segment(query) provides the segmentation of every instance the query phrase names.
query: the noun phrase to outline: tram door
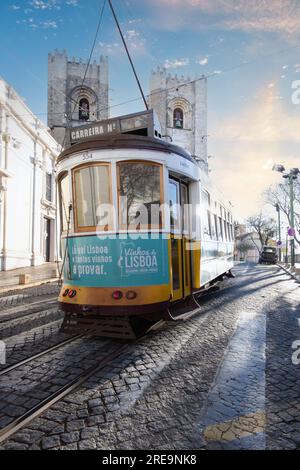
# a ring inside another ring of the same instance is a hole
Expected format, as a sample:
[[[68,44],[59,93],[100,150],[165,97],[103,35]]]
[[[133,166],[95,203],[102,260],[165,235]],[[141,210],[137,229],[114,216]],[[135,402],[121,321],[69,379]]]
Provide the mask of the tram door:
[[[188,204],[188,186],[184,183],[178,181],[174,179],[169,179],[170,212],[171,246],[172,281],[173,293],[173,301],[183,298],[191,294],[191,268],[190,251],[186,249],[189,241],[188,212],[187,207],[184,211],[184,206]]]

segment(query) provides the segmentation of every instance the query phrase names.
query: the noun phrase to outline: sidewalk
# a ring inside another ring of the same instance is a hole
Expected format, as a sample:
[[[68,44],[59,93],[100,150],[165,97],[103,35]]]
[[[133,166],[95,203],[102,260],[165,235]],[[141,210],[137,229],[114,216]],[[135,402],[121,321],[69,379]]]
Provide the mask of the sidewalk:
[[[296,263],[295,266],[295,270],[293,273],[289,264],[287,265],[284,263],[278,263],[279,266],[288,274],[298,282],[300,283],[300,263]]]
[[[21,289],[27,287],[29,287],[49,281],[54,281],[58,278],[57,265],[56,261],[50,263],[46,263],[42,265],[33,267],[26,267],[8,271],[0,271],[0,293],[8,291],[12,289]]]

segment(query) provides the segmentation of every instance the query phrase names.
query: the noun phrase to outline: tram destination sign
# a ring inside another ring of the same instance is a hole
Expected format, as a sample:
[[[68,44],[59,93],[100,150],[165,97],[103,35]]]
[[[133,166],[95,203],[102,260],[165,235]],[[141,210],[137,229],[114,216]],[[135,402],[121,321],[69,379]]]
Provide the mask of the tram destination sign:
[[[71,145],[82,141],[94,139],[102,136],[116,134],[120,133],[120,124],[119,119],[111,120],[100,122],[95,122],[95,123],[70,129],[70,141]]]
[[[141,112],[100,121],[98,121],[69,129],[70,141],[71,145],[88,140],[94,140],[103,136],[126,133],[134,133],[143,130],[144,134],[142,135],[154,136],[156,127],[156,135],[161,132],[160,126],[157,126],[158,119],[154,115],[154,110],[149,110],[147,111]]]

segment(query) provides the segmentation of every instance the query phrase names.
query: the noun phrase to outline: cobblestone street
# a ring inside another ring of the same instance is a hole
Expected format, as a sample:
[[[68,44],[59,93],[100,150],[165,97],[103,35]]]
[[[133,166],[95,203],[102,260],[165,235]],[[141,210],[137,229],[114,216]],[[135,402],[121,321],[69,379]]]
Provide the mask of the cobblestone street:
[[[240,264],[235,267],[236,278],[225,281],[221,289],[202,298],[200,313],[188,321],[169,324],[139,340],[129,343],[123,352],[82,384],[79,388],[58,401],[1,444],[1,449],[149,449],[153,450],[220,449],[300,449],[300,366],[292,363],[293,343],[300,339],[300,285],[277,266],[267,266]],[[0,415],[1,428],[35,401],[41,399],[72,376],[92,365],[104,354],[113,351],[119,341],[99,338],[81,338],[52,352],[45,358],[34,359],[27,364],[0,376],[1,409]],[[42,292],[32,289],[0,299],[1,316],[6,321],[0,330],[7,345],[7,367],[66,339],[59,331],[61,316],[52,314],[43,321],[35,320],[39,313],[34,309],[32,320],[18,332],[7,323],[10,311],[15,321],[27,301],[38,302],[43,294],[49,303],[55,293],[55,286],[49,286]]]

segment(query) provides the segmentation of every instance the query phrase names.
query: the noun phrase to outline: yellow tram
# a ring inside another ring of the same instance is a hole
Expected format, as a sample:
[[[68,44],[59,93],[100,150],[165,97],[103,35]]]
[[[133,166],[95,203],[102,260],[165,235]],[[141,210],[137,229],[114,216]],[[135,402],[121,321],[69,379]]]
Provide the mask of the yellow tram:
[[[233,265],[233,220],[230,208],[215,192],[206,172],[192,156],[183,149],[164,140],[155,113],[150,110],[144,112],[93,123],[70,129],[69,144],[58,159],[57,166],[60,207],[64,278],[59,300],[65,314],[64,329],[75,331],[91,331],[98,335],[133,337],[153,323],[163,319],[175,320],[185,318],[199,308],[196,294],[231,272]]]

